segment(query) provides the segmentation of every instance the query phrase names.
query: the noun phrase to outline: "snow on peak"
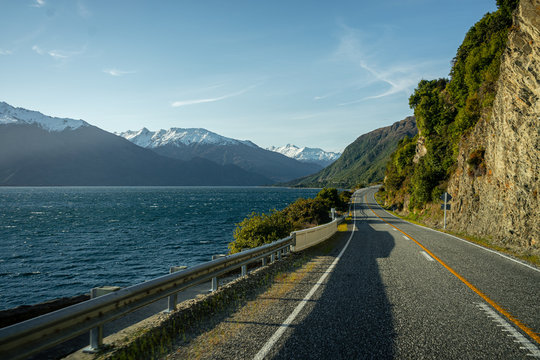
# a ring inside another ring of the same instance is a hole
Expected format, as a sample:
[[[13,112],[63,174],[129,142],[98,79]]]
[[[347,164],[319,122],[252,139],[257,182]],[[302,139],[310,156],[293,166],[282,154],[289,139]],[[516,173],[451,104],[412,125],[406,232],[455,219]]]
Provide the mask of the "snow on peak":
[[[332,162],[338,159],[341,154],[334,152],[327,152],[319,148],[299,147],[290,143],[285,146],[277,147],[272,146],[267,149],[268,150],[280,153],[288,157],[307,162],[318,161],[328,162]]]
[[[229,138],[222,136],[202,128],[171,128],[167,130],[151,131],[145,128],[138,131],[128,131],[120,133],[116,133],[116,135],[123,137],[135,144],[142,147],[149,148],[155,148],[167,145],[173,145],[178,146],[196,144],[227,145],[233,145],[244,144],[252,147],[256,145],[248,141],[242,141]]]
[[[60,132],[66,130],[66,129],[73,130],[83,126],[89,126],[89,124],[82,120],[77,120],[66,118],[60,118],[47,116],[37,111],[33,111],[22,108],[16,108],[4,102],[0,102],[0,125],[7,124],[34,124],[50,132]]]

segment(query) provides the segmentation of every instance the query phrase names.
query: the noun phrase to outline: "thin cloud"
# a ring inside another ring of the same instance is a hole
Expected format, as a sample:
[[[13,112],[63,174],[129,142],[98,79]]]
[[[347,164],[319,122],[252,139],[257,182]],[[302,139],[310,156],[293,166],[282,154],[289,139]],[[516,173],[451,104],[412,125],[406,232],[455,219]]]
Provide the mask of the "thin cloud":
[[[4,50],[0,49],[0,55],[12,55],[13,53],[12,51],[8,50]]]
[[[65,59],[69,57],[69,55],[64,52],[56,50],[52,50],[47,52],[50,56],[56,59]]]
[[[80,50],[71,51],[61,50],[57,50],[55,49],[46,51],[37,45],[34,45],[32,48],[33,51],[40,55],[48,55],[54,59],[57,60],[65,60],[72,57],[83,54],[85,51],[86,47],[84,47]]]
[[[119,77],[124,75],[131,74],[135,73],[135,71],[126,71],[115,69],[104,69],[103,72],[112,76]]]
[[[417,64],[410,66],[399,64],[395,64],[381,70],[372,64],[381,62],[374,59],[374,51],[370,51],[361,41],[364,36],[360,31],[344,26],[344,34],[341,36],[339,45],[337,50],[334,54],[334,58],[338,60],[351,62],[369,74],[372,78],[371,83],[383,83],[390,87],[387,90],[375,95],[364,97],[360,99],[339,104],[339,106],[343,106],[358,103],[366,100],[381,98],[403,92],[409,93],[422,76],[419,70],[427,64]]]
[[[35,44],[32,48],[33,51],[40,55],[42,55],[46,52],[41,49],[41,48],[36,45]]]
[[[339,93],[338,91],[334,91],[329,93],[328,93],[318,96],[316,96],[312,99],[316,101],[325,99],[333,96]]]
[[[36,0],[34,4],[30,6],[35,7],[42,7],[46,5],[46,4],[45,0]]]
[[[232,93],[217,97],[187,100],[177,101],[171,103],[172,108],[173,107],[179,107],[198,104],[215,102],[223,100],[241,95],[245,93],[255,87],[257,85],[253,85],[237,92]]]

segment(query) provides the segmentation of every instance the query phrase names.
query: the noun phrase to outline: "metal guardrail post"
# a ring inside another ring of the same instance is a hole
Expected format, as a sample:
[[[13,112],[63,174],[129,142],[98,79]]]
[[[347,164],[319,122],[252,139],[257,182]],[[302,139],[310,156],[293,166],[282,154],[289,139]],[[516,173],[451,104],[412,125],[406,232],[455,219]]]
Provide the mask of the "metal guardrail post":
[[[270,261],[271,263],[275,262],[275,253],[273,252],[270,257]]]
[[[213,292],[217,290],[219,286],[218,279],[217,277],[213,277],[211,280],[211,287],[210,292]],[[224,254],[217,254],[219,255],[214,255],[212,256],[212,260],[217,260],[215,259],[226,257],[226,255]]]
[[[169,296],[168,299],[168,306],[166,310],[163,312],[168,313],[169,313],[175,310],[176,309],[177,299],[177,294],[179,293],[173,293],[175,294]],[[187,266],[172,266],[170,267],[170,271],[169,273],[171,274],[175,272],[187,269]]]
[[[97,327],[90,330],[89,335],[90,333],[89,346],[83,350],[83,352],[92,354],[98,352],[103,345],[103,326],[101,325]],[[93,299],[111,292],[113,292],[121,289],[120,287],[112,286],[107,286],[103,287],[92,288],[90,293],[91,299]]]
[[[281,250],[278,250],[277,253],[277,259],[280,260],[281,260]]]
[[[247,265],[243,265],[242,267],[241,265],[241,275],[242,277],[247,275]],[[241,253],[242,252],[250,249],[248,248],[245,248],[241,249]]]
[[[262,266],[266,266],[267,264],[267,260],[268,260],[266,256],[262,258]]]

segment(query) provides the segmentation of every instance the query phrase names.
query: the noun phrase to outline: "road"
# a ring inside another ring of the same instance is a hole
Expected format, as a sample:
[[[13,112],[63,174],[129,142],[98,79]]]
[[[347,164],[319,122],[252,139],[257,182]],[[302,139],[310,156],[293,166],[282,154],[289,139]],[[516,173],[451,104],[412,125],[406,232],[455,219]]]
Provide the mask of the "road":
[[[376,188],[358,190],[354,196],[354,222],[347,233],[335,242],[334,250],[322,252],[295,274],[287,275],[271,289],[214,328],[166,358],[170,359],[196,357],[200,358],[289,359],[363,359],[367,358],[386,359],[526,359],[540,357],[540,270],[454,237],[405,222],[387,213],[376,204],[373,196]]]

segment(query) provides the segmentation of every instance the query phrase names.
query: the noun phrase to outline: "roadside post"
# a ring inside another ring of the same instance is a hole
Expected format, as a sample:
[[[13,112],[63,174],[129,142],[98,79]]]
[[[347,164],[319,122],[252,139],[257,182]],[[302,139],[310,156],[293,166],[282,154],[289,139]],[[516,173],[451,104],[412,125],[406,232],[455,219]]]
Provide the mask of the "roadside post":
[[[217,277],[213,277],[211,281],[211,289],[208,291],[212,292],[216,291],[218,289],[219,285],[218,279]],[[217,254],[219,255],[214,255],[212,256],[212,260],[214,260],[225,257],[227,256],[224,254]]]
[[[83,353],[87,353],[94,354],[98,352],[102,348],[103,344],[103,325],[99,325],[99,326],[90,330],[90,342],[89,346],[83,349]],[[104,286],[100,287],[92,288],[90,293],[91,295],[91,299],[93,299],[121,289],[120,287],[116,286]]]
[[[166,310],[164,311],[165,313],[169,313],[175,310],[176,308],[177,301],[177,297],[178,293],[169,296],[168,299],[168,306]],[[187,269],[187,266],[171,266],[170,269],[169,273],[173,273],[179,271]]]
[[[440,206],[442,207],[440,208],[444,210],[444,221],[443,228],[446,229],[446,212],[451,209],[451,205],[446,203],[452,199],[452,196],[446,192],[440,196],[441,201],[442,200],[444,200],[444,204]]]

